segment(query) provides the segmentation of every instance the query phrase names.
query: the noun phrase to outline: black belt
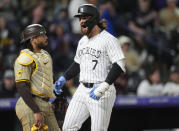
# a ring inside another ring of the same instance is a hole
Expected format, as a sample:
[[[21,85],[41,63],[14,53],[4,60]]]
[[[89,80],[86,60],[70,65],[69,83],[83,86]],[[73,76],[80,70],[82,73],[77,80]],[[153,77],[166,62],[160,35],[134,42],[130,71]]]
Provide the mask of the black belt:
[[[92,88],[94,84],[95,83],[81,83],[87,88]]]
[[[39,96],[32,94],[32,97],[37,97],[47,102],[49,102],[50,98],[44,98],[46,97],[43,98]]]

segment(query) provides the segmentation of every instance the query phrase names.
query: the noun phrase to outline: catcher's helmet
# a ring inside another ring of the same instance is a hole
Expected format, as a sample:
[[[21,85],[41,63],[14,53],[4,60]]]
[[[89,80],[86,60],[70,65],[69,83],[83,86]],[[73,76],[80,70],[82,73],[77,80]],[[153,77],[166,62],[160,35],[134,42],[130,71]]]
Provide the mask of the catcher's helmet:
[[[98,24],[100,19],[99,11],[98,11],[97,7],[92,4],[82,4],[84,5],[79,6],[78,10],[78,14],[77,14],[73,17],[87,16],[91,16],[85,23],[84,21],[84,26],[82,27],[87,27],[92,28],[93,26]]]
[[[22,33],[22,38],[21,43],[23,43],[30,39],[31,38],[41,35],[42,35],[46,34],[46,30],[45,29],[42,25],[38,24],[32,24],[28,26],[27,26],[23,32]]]

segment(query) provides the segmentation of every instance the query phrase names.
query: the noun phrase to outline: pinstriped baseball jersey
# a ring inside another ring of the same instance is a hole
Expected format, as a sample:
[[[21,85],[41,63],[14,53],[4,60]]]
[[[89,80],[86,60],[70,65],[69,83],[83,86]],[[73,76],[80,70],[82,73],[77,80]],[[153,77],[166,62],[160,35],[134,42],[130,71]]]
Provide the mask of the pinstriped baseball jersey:
[[[106,31],[104,29],[102,32],[95,36],[89,39],[87,36],[83,36],[79,42],[78,45],[75,58],[74,57],[75,62],[79,63],[80,65],[80,82],[97,83],[104,82],[111,68],[112,64],[122,59],[124,59],[124,55],[119,44],[117,39]]]

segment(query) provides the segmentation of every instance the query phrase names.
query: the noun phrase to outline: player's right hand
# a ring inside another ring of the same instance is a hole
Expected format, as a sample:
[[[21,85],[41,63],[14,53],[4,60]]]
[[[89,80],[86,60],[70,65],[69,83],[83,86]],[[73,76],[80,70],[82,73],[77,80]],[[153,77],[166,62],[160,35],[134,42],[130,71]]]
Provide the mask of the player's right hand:
[[[102,82],[99,86],[93,87],[93,88],[90,92],[90,97],[96,100],[98,100],[104,95],[105,91],[109,89],[109,84],[106,82]]]
[[[54,90],[57,95],[60,95],[62,91],[61,90],[61,89],[64,85],[66,81],[66,78],[63,76],[62,76],[55,82],[54,86]]]
[[[43,113],[37,112],[39,113],[34,113],[34,121],[36,126],[40,129],[44,126],[44,118],[42,114]]]

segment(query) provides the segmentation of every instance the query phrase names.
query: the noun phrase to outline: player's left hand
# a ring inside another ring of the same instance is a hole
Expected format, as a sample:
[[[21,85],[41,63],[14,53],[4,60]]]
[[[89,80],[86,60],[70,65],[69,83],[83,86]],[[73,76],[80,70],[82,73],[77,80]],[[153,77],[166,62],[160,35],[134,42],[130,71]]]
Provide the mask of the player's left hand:
[[[106,82],[101,83],[99,86],[94,87],[90,92],[90,97],[96,100],[98,100],[104,95],[105,91],[109,89],[109,84]]]
[[[62,91],[63,90],[61,90],[64,85],[66,82],[66,78],[63,76],[62,76],[55,82],[54,87],[53,89],[57,95],[60,95]]]

